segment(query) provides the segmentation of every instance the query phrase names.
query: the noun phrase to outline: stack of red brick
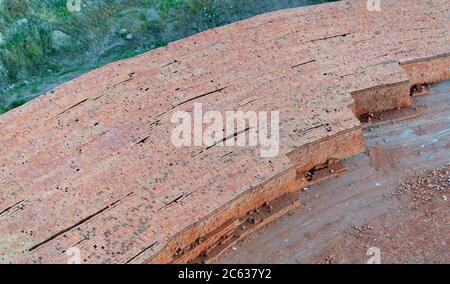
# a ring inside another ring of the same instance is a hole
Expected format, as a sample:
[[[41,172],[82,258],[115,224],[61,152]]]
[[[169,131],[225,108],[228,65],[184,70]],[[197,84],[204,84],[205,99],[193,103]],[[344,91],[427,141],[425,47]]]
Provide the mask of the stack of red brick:
[[[97,263],[158,262],[189,261],[218,243],[220,239],[241,224],[248,212],[299,188],[308,182],[298,174],[333,159],[343,159],[365,150],[358,115],[410,105],[410,87],[415,84],[433,82],[450,78],[450,5],[448,1],[382,0],[382,12],[371,12],[366,9],[366,1],[346,1],[274,12],[204,32],[134,58],[114,63],[82,76],[0,117],[0,262],[66,262],[69,257],[64,253],[73,246],[80,249],[82,262]],[[178,110],[191,111],[194,103],[202,103],[205,110],[280,111],[280,152],[276,157],[263,158],[255,148],[217,147],[192,147],[176,148],[171,142],[171,114]]]

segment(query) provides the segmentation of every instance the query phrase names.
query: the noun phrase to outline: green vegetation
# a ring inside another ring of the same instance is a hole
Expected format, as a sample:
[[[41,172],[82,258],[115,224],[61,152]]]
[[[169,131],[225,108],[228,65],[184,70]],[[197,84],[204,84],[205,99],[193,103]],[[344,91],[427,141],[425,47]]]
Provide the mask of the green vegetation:
[[[0,0],[0,113],[18,106],[51,88],[82,73],[115,60],[130,57],[204,30],[246,18],[258,14],[280,9],[324,2],[329,2],[325,0],[81,0],[81,10],[72,12],[67,9],[67,0]],[[70,0],[73,4],[80,0]]]

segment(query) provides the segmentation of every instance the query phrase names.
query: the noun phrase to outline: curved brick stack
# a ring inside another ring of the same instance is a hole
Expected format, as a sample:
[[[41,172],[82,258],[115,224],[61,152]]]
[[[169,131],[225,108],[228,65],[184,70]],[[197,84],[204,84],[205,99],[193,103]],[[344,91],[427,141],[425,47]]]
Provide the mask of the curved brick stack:
[[[317,165],[346,158],[364,150],[361,126],[357,116],[369,112],[408,106],[410,102],[410,87],[415,84],[429,83],[450,78],[449,2],[445,0],[382,0],[382,12],[368,12],[365,1],[347,1],[275,12],[204,32],[134,58],[114,63],[82,76],[0,117],[0,262],[67,262],[66,250],[72,246],[80,249],[83,262],[121,263],[211,261],[208,255],[217,256],[223,248],[298,204],[298,200],[290,194],[309,182],[307,173]],[[273,158],[261,158],[256,148],[203,147],[175,148],[169,140],[174,125],[169,121],[173,112],[179,110],[191,111],[196,102],[203,104],[205,110],[280,110],[280,154]]]

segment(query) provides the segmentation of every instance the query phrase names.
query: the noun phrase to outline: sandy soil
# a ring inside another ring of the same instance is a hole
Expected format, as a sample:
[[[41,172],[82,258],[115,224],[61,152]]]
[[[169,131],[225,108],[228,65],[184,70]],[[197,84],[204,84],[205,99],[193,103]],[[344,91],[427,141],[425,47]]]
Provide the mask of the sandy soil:
[[[415,102],[412,108],[377,115],[365,125],[366,152],[345,161],[349,169],[347,173],[316,186],[302,190],[298,195],[303,206],[290,214],[269,225],[231,249],[222,259],[221,263],[366,263],[369,258],[366,251],[373,246],[380,249],[382,263],[450,263],[450,219],[449,215],[450,151],[450,81],[431,86],[428,94],[415,97]]]
[[[383,214],[361,226],[355,226],[352,231],[347,231],[331,243],[313,262],[318,263],[364,263],[369,257],[357,252],[367,252],[370,247],[380,248],[381,263],[448,263],[450,259],[449,243],[450,239],[450,224],[448,199],[450,191],[450,165],[446,166],[435,170],[421,171],[413,171],[410,176],[392,195],[403,204],[400,210]]]

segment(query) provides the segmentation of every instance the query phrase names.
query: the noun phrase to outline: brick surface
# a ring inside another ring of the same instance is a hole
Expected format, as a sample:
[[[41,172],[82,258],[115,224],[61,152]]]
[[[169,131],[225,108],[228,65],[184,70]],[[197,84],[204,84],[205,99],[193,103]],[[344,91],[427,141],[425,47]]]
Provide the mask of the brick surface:
[[[233,220],[243,217],[248,211],[303,185],[296,175],[330,159],[342,159],[364,150],[358,115],[368,112],[407,106],[410,102],[409,88],[414,84],[434,82],[450,78],[450,26],[449,22],[450,4],[447,0],[382,0],[383,12],[368,12],[365,1],[355,0],[286,10],[263,15],[201,33],[131,59],[113,63],[75,79],[0,117],[0,262],[50,263],[67,261],[66,250],[71,247],[80,247],[83,263],[173,262],[176,252]],[[179,110],[192,111],[193,103],[202,103],[205,110],[280,111],[280,154],[273,158],[261,158],[256,148],[198,147],[175,148],[170,141],[172,112]]]

